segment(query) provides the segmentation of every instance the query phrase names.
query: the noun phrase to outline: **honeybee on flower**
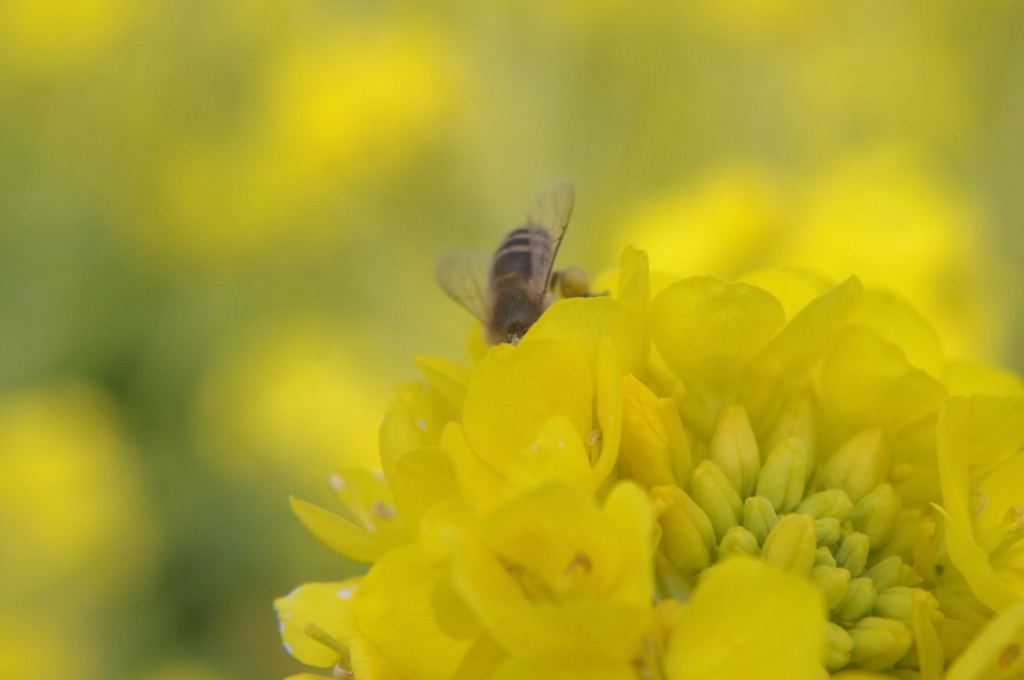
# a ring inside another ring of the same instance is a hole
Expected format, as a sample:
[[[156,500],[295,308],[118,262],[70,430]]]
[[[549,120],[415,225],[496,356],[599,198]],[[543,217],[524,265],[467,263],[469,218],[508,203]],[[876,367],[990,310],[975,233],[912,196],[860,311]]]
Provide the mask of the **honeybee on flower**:
[[[483,322],[488,344],[516,344],[558,296],[563,298],[589,295],[590,282],[585,270],[577,266],[554,272],[553,265],[573,211],[576,192],[571,182],[564,178],[554,182],[540,192],[527,211],[525,222],[507,235],[492,256],[477,251],[461,250],[448,251],[438,262],[437,277],[445,292]]]
[[[1024,613],[1017,574],[1020,476],[1005,475],[1001,487],[984,479],[996,463],[1019,466],[1024,391],[1019,382],[985,367],[946,362],[937,336],[910,306],[851,277],[835,285],[806,272],[770,269],[733,282],[705,276],[652,283],[646,253],[629,247],[608,282],[614,295],[573,295],[553,305],[549,272],[571,208],[571,185],[555,183],[537,201],[560,209],[511,233],[490,265],[488,349],[470,341],[471,366],[437,357],[416,358],[427,380],[399,386],[380,426],[381,476],[345,469],[332,482],[346,517],[294,500],[294,512],[315,535],[351,559],[374,563],[365,577],[346,583],[308,584],[276,602],[284,644],[296,658],[344,676],[398,680],[593,680],[741,680],[813,680],[862,670],[891,678],[971,680],[1018,677],[1024,668]],[[524,326],[497,326],[494,296],[506,251],[520,292],[532,291],[536,315]],[[532,250],[530,225],[561,225],[547,249]],[[1014,511],[1002,524],[984,514],[986,505]],[[527,258],[530,272],[544,272],[544,287],[526,288]],[[992,395],[996,385],[1002,395],[961,404],[963,394]],[[985,565],[975,558],[974,544],[990,553]]]

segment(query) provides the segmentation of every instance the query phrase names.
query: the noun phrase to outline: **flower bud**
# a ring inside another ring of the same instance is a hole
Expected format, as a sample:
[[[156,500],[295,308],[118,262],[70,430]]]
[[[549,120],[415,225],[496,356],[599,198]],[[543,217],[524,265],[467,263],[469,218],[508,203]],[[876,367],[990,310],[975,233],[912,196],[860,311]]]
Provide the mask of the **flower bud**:
[[[922,598],[929,616],[936,622],[944,619],[938,600],[930,593],[921,589],[904,586],[893,586],[879,591],[874,608],[875,615],[898,620],[910,627],[912,619],[912,614],[915,597]]]
[[[839,521],[834,518],[823,518],[815,521],[816,537],[818,546],[830,547],[836,544],[841,538],[841,526]]]
[[[766,538],[778,521],[778,517],[771,503],[762,496],[751,496],[744,501],[744,509],[743,526],[749,530],[756,538],[760,546]]]
[[[665,556],[686,576],[691,576],[708,567],[716,544],[714,531],[711,523],[707,516],[696,503],[679,487],[672,485],[656,487],[650,491],[656,507],[660,510],[659,522],[662,532],[660,547]]]
[[[668,447],[672,468],[679,486],[688,487],[693,468],[693,459],[690,444],[690,440],[684,428],[676,403],[670,398],[660,398],[658,402],[658,412],[668,436]]]
[[[864,577],[851,580],[841,601],[833,610],[833,617],[841,621],[848,622],[857,621],[871,612],[876,600],[876,593],[873,582],[869,578]]]
[[[890,668],[908,652],[913,642],[913,635],[905,625],[896,620],[877,617],[867,617],[860,620],[849,632],[853,642],[853,648],[851,654],[851,662],[862,669],[870,671],[881,671]]]
[[[855,532],[850,534],[842,543],[839,550],[836,554],[836,560],[838,565],[849,570],[854,577],[858,577],[863,573],[867,560],[870,547],[869,539],[864,534]]]
[[[904,564],[901,557],[895,555],[886,558],[880,561],[865,573],[866,576],[872,579],[878,592],[901,584],[910,569],[910,566]]]
[[[764,543],[762,553],[764,561],[774,565],[789,573],[799,576],[807,576],[813,566],[817,547],[813,520],[810,516],[797,514],[783,516],[769,534]]]
[[[647,386],[631,375],[623,377],[623,397],[622,430],[618,462],[624,475],[634,479],[647,488],[678,483],[672,468],[671,455],[669,449],[669,435],[661,417],[658,406],[659,399]]]
[[[816,426],[814,417],[813,406],[808,397],[798,396],[788,400],[773,428],[767,440],[767,450],[771,451],[783,440],[793,437],[801,439],[806,444],[807,459],[805,483],[809,483],[814,472],[817,458],[816,448]]]
[[[739,524],[739,518],[743,516],[743,506],[738,494],[724,474],[713,462],[705,459],[693,472],[690,491],[694,500],[706,514],[714,528],[716,538],[720,541],[728,529]]]
[[[746,412],[743,406],[738,404],[723,405],[719,410],[717,422],[710,443],[710,459],[721,469],[741,498],[752,496],[758,483],[758,476],[761,466],[760,456],[756,439]]]
[[[737,526],[729,529],[723,538],[719,546],[719,561],[731,556],[758,556],[761,552],[756,538],[753,533],[741,526]]]
[[[826,623],[825,652],[823,664],[828,671],[832,672],[840,670],[849,663],[854,642],[845,629],[830,621]]]
[[[836,567],[837,565],[836,561],[831,551],[826,547],[822,546],[817,548],[815,555],[815,562],[814,566],[823,566]]]
[[[889,466],[890,453],[888,441],[881,427],[873,427],[860,432],[838,450],[823,468],[819,482],[825,489],[843,489],[855,504],[885,479]]]
[[[816,493],[806,499],[797,506],[796,512],[803,514],[810,514],[817,518],[834,518],[841,522],[845,521],[853,511],[854,505],[845,492],[839,488]]]
[[[888,539],[902,508],[902,502],[891,485],[886,483],[878,486],[859,501],[849,518],[855,530],[867,535],[872,548],[878,548]]]
[[[757,494],[767,498],[778,512],[789,512],[799,504],[803,494],[807,461],[806,446],[801,439],[792,438],[781,441],[770,453],[760,474],[757,483]]]
[[[836,608],[846,597],[851,578],[850,573],[845,569],[829,566],[816,566],[811,569],[810,579],[822,593],[830,610]]]

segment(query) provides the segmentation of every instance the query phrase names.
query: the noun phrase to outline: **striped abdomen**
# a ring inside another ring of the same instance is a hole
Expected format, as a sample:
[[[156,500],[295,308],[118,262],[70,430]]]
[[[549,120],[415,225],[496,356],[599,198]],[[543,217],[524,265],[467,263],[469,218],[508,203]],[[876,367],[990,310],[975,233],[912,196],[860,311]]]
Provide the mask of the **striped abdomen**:
[[[535,267],[546,259],[543,255],[552,247],[550,237],[544,230],[534,227],[521,227],[511,232],[504,240],[494,256],[490,277],[491,307],[487,331],[489,343],[494,344],[502,342],[517,343],[544,311],[547,282],[538,278],[546,279],[547,271],[534,271]]]

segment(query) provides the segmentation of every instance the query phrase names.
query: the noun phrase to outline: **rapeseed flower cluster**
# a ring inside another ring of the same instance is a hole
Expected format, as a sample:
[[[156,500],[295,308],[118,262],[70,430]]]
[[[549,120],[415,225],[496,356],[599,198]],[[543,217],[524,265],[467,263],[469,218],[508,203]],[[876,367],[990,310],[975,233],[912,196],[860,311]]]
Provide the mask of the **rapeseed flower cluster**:
[[[618,271],[605,276],[611,296],[562,300],[551,306],[518,345],[485,346],[478,326],[470,336],[471,367],[433,356],[416,359],[426,379],[398,387],[380,426],[381,472],[345,468],[330,477],[342,515],[293,499],[292,508],[311,533],[347,557],[374,564],[366,575],[340,582],[306,584],[275,602],[285,648],[304,664],[333,669],[334,676],[367,679],[694,679],[868,677],[976,679],[1018,677],[1024,670],[1024,453],[1024,390],[1016,377],[994,368],[944,359],[938,338],[923,319],[897,297],[864,288],[854,276],[835,285],[803,270],[767,270],[733,281],[651,275],[646,253],[629,248]]]

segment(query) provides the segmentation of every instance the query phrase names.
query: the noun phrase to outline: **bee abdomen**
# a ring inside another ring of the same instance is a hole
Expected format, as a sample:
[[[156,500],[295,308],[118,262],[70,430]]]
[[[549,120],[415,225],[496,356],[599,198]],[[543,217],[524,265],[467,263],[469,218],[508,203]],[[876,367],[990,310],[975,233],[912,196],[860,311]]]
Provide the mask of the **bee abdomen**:
[[[521,279],[525,282],[530,280],[533,275],[534,249],[550,243],[550,238],[546,232],[531,227],[521,227],[510,232],[499,247],[494,256],[491,275],[493,282],[498,282],[504,279],[513,278]]]

